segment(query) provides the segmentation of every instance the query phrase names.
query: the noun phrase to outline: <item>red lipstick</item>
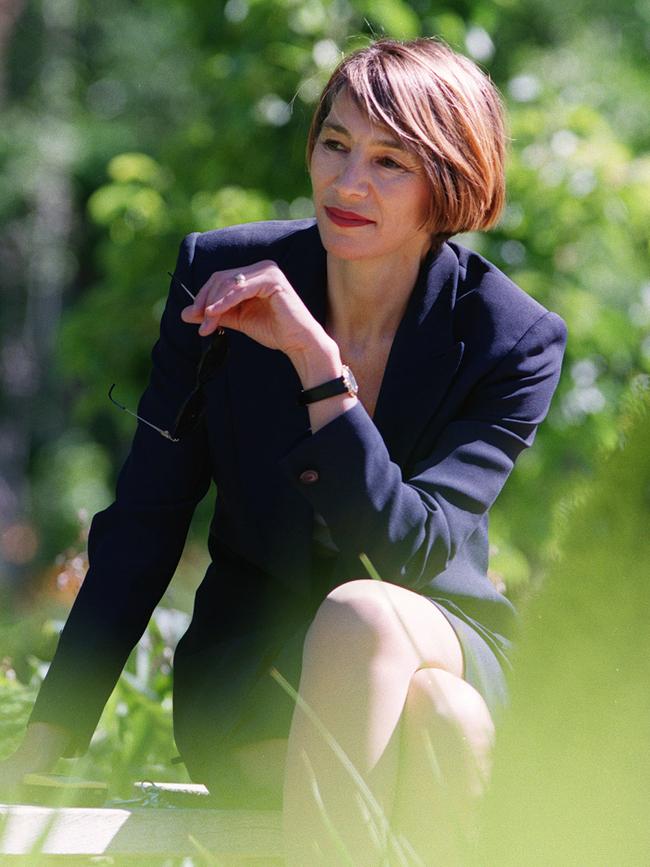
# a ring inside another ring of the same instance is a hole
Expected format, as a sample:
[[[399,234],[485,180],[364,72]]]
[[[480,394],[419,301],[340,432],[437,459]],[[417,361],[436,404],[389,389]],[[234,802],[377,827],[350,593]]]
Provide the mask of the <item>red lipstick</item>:
[[[336,208],[326,207],[324,209],[327,215],[332,222],[339,226],[346,227],[355,227],[373,224],[375,221],[366,218],[354,212],[351,212]]]

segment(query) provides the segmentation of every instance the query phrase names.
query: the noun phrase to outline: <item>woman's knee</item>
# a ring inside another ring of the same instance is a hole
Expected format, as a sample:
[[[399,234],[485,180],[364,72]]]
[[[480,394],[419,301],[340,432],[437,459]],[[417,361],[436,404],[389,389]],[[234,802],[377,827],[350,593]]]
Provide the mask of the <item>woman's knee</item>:
[[[341,641],[358,643],[369,646],[390,638],[408,639],[408,634],[412,625],[412,613],[405,608],[404,603],[409,597],[420,602],[421,598],[411,591],[391,584],[370,579],[356,579],[341,584],[331,590],[319,607],[310,627],[308,638],[333,644],[338,647]]]
[[[378,583],[371,580],[360,579],[341,584],[332,590],[320,605],[308,630],[305,642],[305,648],[330,654],[366,651],[372,653],[381,639],[381,635],[385,630],[388,617],[388,605],[372,585]]]
[[[483,776],[488,772],[489,758],[494,739],[494,724],[486,702],[477,690],[464,680],[442,669],[422,668],[415,672],[411,679],[405,709],[405,722],[412,738],[436,740],[443,730],[447,736],[457,740],[467,747],[468,755],[473,757]]]
[[[329,657],[338,655],[373,656],[383,653],[415,670],[424,665],[434,665],[462,674],[462,653],[455,633],[442,613],[428,600],[414,592],[399,586],[370,579],[358,579],[341,584],[333,589],[320,605],[307,633],[305,649]]]
[[[484,790],[489,772],[493,726],[487,706],[479,693],[466,681],[440,669],[424,668],[414,673],[411,679],[402,718],[400,737],[400,774],[392,817],[394,831],[407,838],[428,863],[463,864],[457,847],[458,833],[462,838],[473,833],[476,820],[475,809]],[[422,807],[424,803],[432,821],[423,821]]]

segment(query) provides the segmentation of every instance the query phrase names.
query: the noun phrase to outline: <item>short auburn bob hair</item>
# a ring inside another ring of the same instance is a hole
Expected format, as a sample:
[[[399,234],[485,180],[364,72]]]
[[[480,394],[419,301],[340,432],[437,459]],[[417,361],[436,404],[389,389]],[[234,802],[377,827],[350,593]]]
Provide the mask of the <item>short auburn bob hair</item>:
[[[405,148],[419,157],[430,185],[431,197],[428,222],[433,234],[448,237],[459,232],[490,228],[497,221],[505,200],[504,162],[506,143],[502,105],[498,92],[488,77],[471,61],[436,39],[422,38],[409,41],[381,39],[343,59],[332,74],[322,94],[312,120],[307,146],[307,157],[310,162],[322,125],[339,93],[345,90],[372,122],[389,128]]]

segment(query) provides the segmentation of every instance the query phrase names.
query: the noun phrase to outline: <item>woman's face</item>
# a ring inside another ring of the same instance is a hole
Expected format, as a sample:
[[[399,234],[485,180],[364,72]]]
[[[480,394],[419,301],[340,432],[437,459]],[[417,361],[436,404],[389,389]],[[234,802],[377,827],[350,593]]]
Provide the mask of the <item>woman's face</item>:
[[[431,231],[426,227],[430,190],[418,156],[404,149],[389,129],[372,123],[343,90],[335,99],[317,140],[311,160],[311,178],[316,216],[323,245],[330,255],[347,260],[376,259],[399,257],[403,261],[415,257],[419,261],[426,255],[431,243]]]

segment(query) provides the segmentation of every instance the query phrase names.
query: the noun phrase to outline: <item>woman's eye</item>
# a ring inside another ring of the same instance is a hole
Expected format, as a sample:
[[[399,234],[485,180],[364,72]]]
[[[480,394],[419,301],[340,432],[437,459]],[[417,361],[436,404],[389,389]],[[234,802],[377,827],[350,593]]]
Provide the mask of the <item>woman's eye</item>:
[[[343,145],[340,141],[332,139],[325,139],[322,143],[325,148],[329,150],[336,151],[343,149]]]
[[[403,169],[405,168],[390,157],[382,157],[379,161],[382,166],[386,168],[393,169]]]

